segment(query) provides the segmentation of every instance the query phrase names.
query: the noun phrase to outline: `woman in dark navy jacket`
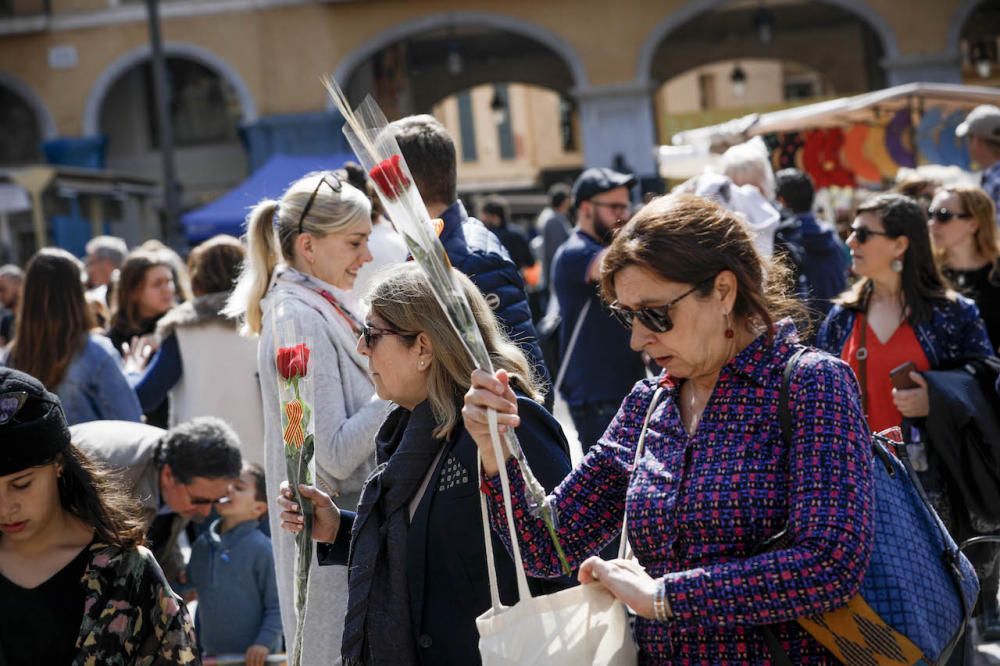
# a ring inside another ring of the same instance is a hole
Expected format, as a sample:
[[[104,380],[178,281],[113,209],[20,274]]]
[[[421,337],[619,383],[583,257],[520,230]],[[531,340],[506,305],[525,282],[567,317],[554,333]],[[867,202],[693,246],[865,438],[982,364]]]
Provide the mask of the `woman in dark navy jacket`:
[[[464,428],[460,407],[474,365],[434,297],[426,278],[416,265],[408,263],[377,284],[370,295],[371,309],[358,350],[367,357],[379,397],[397,403],[376,437],[377,467],[365,484],[356,514],[336,509],[331,499],[316,488],[303,490],[316,508],[314,530],[320,564],[349,564],[349,597],[342,649],[345,664],[475,664],[479,659],[476,618],[491,606],[483,537],[475,444]],[[517,434],[532,467],[548,491],[570,471],[566,440],[557,421],[537,403],[539,391],[524,353],[506,338],[482,295],[463,274],[453,271],[465,292],[496,368],[506,370],[519,393],[523,418]],[[493,539],[502,602],[517,603],[517,589],[512,560],[499,540]],[[300,529],[298,511],[283,497],[282,527],[293,531]],[[564,580],[533,580],[534,593],[547,593],[570,584]]]
[[[992,355],[992,347],[977,307],[973,302],[949,290],[936,266],[924,213],[912,199],[894,193],[872,197],[860,206],[847,242],[852,254],[852,270],[862,279],[837,300],[820,329],[816,346],[841,358],[852,366],[860,381],[865,409],[871,428],[876,431],[901,424],[903,418],[923,418],[929,414],[927,386],[919,372],[951,366],[963,358]],[[913,362],[915,369],[910,378],[915,388],[894,391],[888,373],[906,362]]]

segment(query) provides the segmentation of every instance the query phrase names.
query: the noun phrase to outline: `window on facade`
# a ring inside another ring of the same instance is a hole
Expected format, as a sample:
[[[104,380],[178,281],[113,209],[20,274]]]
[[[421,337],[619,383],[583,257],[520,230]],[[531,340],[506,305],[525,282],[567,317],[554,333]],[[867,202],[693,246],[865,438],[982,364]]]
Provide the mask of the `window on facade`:
[[[784,86],[784,94],[785,100],[809,99],[817,95],[815,81],[807,80],[786,80]]]
[[[505,111],[501,122],[497,123],[498,139],[501,159],[506,160],[513,160],[516,156],[511,120],[512,112],[510,105],[509,89],[506,84],[499,84],[494,87],[494,94],[503,104]]]
[[[700,109],[705,110],[714,109],[717,105],[717,95],[715,74],[710,73],[698,74],[698,85],[699,103]]]
[[[471,92],[466,91],[456,95],[457,99],[460,130],[460,138],[462,157],[463,162],[475,162],[477,159],[477,150],[474,117]]]
[[[578,148],[575,119],[576,113],[576,107],[574,101],[565,96],[560,96],[559,100],[560,128],[563,152],[575,152]]]

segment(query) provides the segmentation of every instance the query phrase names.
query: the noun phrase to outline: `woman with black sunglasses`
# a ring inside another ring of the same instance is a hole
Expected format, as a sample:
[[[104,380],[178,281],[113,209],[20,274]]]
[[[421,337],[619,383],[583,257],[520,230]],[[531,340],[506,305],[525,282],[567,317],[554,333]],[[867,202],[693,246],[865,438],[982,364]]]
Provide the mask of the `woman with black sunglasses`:
[[[934,243],[936,257],[943,275],[955,290],[974,301],[979,308],[994,350],[1000,348],[1000,247],[998,243],[994,201],[981,188],[974,186],[950,186],[938,190],[931,203],[929,213],[930,232]]]
[[[70,433],[59,399],[33,377],[15,370],[0,368],[0,643],[0,662],[8,666],[46,665],[200,664],[193,625],[183,602],[172,591],[152,554],[143,546],[145,529],[129,508],[133,502],[120,493],[118,481],[71,443]]]
[[[473,362],[418,265],[411,262],[380,278],[370,294],[371,309],[357,350],[367,358],[379,396],[396,404],[377,434],[378,467],[366,483],[357,512],[338,511],[330,497],[310,487],[303,491],[316,507],[313,537],[328,543],[317,548],[321,563],[350,565],[350,590],[342,656],[348,664],[439,665],[472,665],[480,661],[475,618],[491,607],[476,458],[476,446],[465,430],[461,416],[461,396],[468,388]],[[557,421],[540,404],[540,386],[523,351],[510,341],[477,287],[463,274],[452,268],[454,279],[463,291],[496,368],[502,368],[519,394],[525,417],[517,433],[532,468],[545,488],[553,489],[569,470],[568,445]],[[500,598],[508,605],[518,601],[514,564],[497,538],[493,546]],[[287,494],[281,499],[283,527],[293,532],[301,529],[301,516]],[[536,595],[565,587],[570,582],[533,580],[529,584]]]
[[[896,193],[873,196],[860,206],[847,243],[851,251],[853,272],[861,279],[838,299],[818,332],[817,346],[848,361],[859,379],[866,414],[872,430],[879,431],[901,424],[903,418],[926,418],[930,408],[926,383],[920,372],[947,366],[966,356],[991,355],[992,347],[975,303],[949,290],[935,263],[925,213],[914,200]],[[895,388],[890,373],[911,361],[913,371],[896,373]]]
[[[693,196],[669,196],[650,202],[616,234],[601,268],[601,290],[620,320],[631,329],[631,349],[647,352],[664,371],[658,379],[640,381],[627,396],[604,435],[550,497],[559,515],[558,537],[582,584],[600,584],[638,613],[635,629],[640,663],[770,663],[773,659],[762,629],[769,624],[794,663],[834,663],[833,656],[794,621],[842,606],[859,589],[872,546],[873,532],[869,458],[871,445],[855,382],[847,365],[827,354],[808,349],[797,359],[790,380],[791,444],[786,444],[779,426],[779,396],[786,365],[801,349],[794,324],[783,316],[802,311],[784,296],[785,270],[761,258],[740,218],[714,203]],[[487,424],[487,408],[496,409],[502,427],[518,427],[523,413],[504,376],[477,371],[465,399],[464,422],[480,449],[494,532],[507,536],[497,464]],[[545,527],[525,506],[520,469],[508,458],[507,467],[526,567],[534,576],[558,573],[559,561]],[[620,534],[626,513],[630,544],[642,569],[628,561],[600,559],[594,555]],[[771,551],[758,555],[761,544],[787,526],[789,538]],[[637,444],[646,422],[645,451],[636,461]]]
[[[224,313],[243,317],[247,334],[258,336],[258,368],[263,405],[265,461],[269,496],[276,497],[282,480],[287,478],[276,362],[278,347],[305,342],[309,345],[308,371],[314,390],[315,464],[317,483],[347,509],[355,508],[363,482],[374,464],[374,436],[385,415],[385,403],[377,399],[365,359],[355,349],[362,330],[363,310],[352,290],[360,267],[373,259],[367,245],[372,229],[369,197],[331,172],[309,174],[292,184],[279,200],[261,201],[248,216],[247,255],[243,271]],[[310,575],[302,663],[326,663],[339,652],[347,594],[347,571],[343,566]],[[270,515],[278,588],[286,640],[295,635],[297,618],[294,610],[295,540],[282,537],[275,511]]]

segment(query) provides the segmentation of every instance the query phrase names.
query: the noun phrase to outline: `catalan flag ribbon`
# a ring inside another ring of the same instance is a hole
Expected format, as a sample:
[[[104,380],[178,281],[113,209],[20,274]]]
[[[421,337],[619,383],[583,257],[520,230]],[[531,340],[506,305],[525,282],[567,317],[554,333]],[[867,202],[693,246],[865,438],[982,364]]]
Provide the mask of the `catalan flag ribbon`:
[[[302,419],[304,412],[303,406],[300,400],[293,400],[284,404],[284,410],[287,420],[287,424],[284,430],[283,437],[286,444],[292,445],[297,449],[301,448],[305,440],[305,434],[302,424]]]

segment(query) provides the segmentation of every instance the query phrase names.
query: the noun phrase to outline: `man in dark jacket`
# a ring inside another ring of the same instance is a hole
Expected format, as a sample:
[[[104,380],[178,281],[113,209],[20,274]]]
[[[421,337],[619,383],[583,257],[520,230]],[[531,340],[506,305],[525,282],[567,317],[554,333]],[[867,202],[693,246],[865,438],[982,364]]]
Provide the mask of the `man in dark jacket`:
[[[833,231],[821,228],[812,212],[814,197],[814,185],[809,175],[798,169],[790,168],[779,171],[776,175],[776,199],[791,214],[791,218],[783,222],[775,234],[776,251],[785,251],[795,271],[799,289],[813,321],[818,324],[824,319],[831,306],[831,300],[842,292],[846,287],[849,260],[842,243]]]
[[[430,115],[416,115],[397,120],[390,125],[419,192],[431,217],[443,219],[444,225],[439,236],[452,265],[468,276],[484,295],[512,339],[525,351],[542,380],[548,385],[550,380],[538,342],[521,275],[501,242],[477,219],[469,216],[463,204],[457,197],[457,161],[454,141],[442,124]],[[550,395],[545,402],[551,404]]]

